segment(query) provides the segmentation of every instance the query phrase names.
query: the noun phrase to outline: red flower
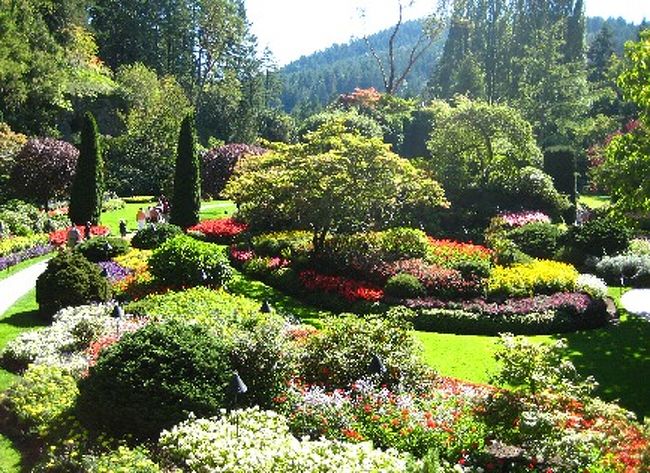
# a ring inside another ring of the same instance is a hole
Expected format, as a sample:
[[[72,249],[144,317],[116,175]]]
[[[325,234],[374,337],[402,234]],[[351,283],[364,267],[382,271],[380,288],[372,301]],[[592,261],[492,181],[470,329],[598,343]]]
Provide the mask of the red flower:
[[[49,240],[50,244],[58,246],[64,245],[67,241],[67,237],[70,226],[69,228],[64,229],[55,231],[49,234]],[[101,236],[105,235],[109,233],[109,228],[105,226],[91,226],[91,236]],[[84,226],[78,225],[76,227],[81,235],[84,235],[85,230]]]
[[[248,225],[237,221],[232,218],[221,218],[223,219],[207,220],[202,222],[188,229],[189,232],[195,232],[203,234],[208,240],[216,240],[232,238],[244,232],[248,229]]]

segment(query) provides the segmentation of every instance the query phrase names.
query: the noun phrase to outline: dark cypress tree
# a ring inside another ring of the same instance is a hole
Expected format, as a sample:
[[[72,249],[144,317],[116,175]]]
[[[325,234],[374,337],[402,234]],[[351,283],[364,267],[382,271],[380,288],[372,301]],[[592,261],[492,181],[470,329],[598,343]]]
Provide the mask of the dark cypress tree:
[[[589,81],[596,82],[606,80],[607,73],[612,61],[612,56],[615,52],[615,48],[614,37],[611,29],[607,23],[604,23],[602,27],[592,43],[587,53],[589,68]]]
[[[584,5],[583,0],[576,0],[572,13],[567,19],[565,58],[567,62],[580,61],[584,61],[585,41],[585,24]]]
[[[93,115],[88,111],[84,116],[81,132],[80,152],[71,189],[69,215],[72,222],[79,225],[88,222],[95,224],[99,223],[101,215],[102,200],[104,191],[104,183],[103,162],[99,145],[97,124]]]
[[[172,196],[170,222],[183,228],[187,228],[198,223],[199,219],[201,187],[200,180],[200,167],[198,155],[195,148],[196,141],[192,115],[188,115],[182,122],[179,138],[174,180],[174,192]]]

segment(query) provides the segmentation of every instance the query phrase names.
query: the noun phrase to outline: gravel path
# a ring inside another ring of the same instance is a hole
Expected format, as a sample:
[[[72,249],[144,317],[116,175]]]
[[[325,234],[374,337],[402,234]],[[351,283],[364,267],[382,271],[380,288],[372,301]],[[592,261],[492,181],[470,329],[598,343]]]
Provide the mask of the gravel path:
[[[650,321],[650,289],[635,289],[627,292],[621,297],[621,303],[625,309],[628,312],[646,319],[646,320]]]
[[[35,287],[36,280],[41,273],[45,271],[48,261],[41,261],[1,281],[0,282],[0,315],[4,314],[18,299]]]

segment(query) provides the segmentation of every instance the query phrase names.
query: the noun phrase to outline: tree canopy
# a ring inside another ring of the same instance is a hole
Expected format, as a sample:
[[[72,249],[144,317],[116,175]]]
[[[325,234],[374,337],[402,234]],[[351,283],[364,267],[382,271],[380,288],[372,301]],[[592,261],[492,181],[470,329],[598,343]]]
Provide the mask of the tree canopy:
[[[346,131],[343,121],[329,123],[307,136],[305,144],[285,145],[261,156],[247,156],[238,163],[234,176],[227,186],[225,194],[237,203],[239,216],[258,228],[300,228],[312,231],[315,250],[319,251],[329,233],[342,233],[387,227],[393,223],[408,220],[409,209],[419,206],[427,206],[431,211],[448,205],[441,186],[406,160],[389,151],[388,147],[380,139],[363,137]]]

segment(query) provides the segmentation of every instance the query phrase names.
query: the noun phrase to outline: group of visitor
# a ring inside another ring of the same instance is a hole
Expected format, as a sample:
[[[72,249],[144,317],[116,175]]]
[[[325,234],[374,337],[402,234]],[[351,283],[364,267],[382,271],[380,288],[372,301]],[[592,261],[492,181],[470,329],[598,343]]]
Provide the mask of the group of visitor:
[[[164,223],[169,219],[170,204],[167,198],[163,195],[161,195],[158,200],[158,204],[155,206],[151,206],[147,207],[146,211],[141,207],[137,210],[136,217],[137,226],[139,230],[143,229],[147,223],[155,224]]]

